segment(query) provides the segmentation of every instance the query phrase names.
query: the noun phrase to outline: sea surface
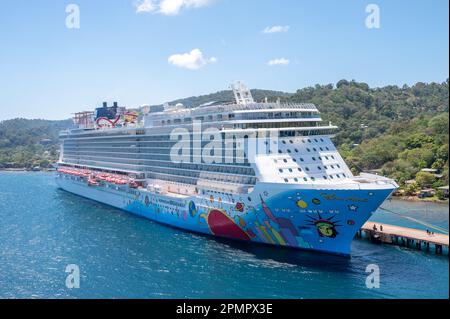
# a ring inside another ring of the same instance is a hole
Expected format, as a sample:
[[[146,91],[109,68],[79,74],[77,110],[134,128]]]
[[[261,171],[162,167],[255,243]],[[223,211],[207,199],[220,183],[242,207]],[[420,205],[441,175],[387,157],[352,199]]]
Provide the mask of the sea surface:
[[[376,245],[364,240],[354,240],[351,259],[342,257],[228,241],[191,233],[161,225],[102,204],[70,194],[57,188],[51,173],[15,173],[0,172],[0,298],[449,298],[449,257],[387,245]],[[449,224],[449,207],[443,204],[404,202],[392,200],[382,206],[398,214],[378,211],[371,218],[376,221],[418,228],[429,228],[403,217],[408,216],[447,229]],[[66,266],[76,264],[80,271],[80,288],[66,288]],[[366,266],[376,264],[380,271],[380,288],[366,288]]]

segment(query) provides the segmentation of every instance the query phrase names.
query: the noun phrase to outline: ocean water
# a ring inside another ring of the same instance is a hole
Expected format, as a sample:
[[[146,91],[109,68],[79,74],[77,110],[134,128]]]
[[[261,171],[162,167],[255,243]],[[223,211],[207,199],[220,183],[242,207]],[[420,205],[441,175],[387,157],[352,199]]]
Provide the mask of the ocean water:
[[[449,298],[449,257],[392,246],[376,245],[364,240],[354,240],[351,258],[227,241],[174,229],[68,193],[58,189],[50,173],[0,173],[0,298]],[[384,207],[414,218],[448,229],[449,215],[448,205],[393,201],[384,203]],[[422,228],[426,227],[396,215],[380,211],[371,218],[377,221]],[[80,288],[70,289],[66,287],[66,267],[75,263],[80,269]],[[366,288],[366,267],[370,264],[378,265],[380,272],[380,288]]]

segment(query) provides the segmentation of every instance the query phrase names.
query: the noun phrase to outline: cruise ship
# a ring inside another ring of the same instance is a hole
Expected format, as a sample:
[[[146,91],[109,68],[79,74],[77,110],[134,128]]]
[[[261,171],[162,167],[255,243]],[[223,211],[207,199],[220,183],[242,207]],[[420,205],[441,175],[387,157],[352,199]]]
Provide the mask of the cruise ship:
[[[354,176],[331,141],[338,128],[331,123],[324,123],[316,106],[309,103],[291,103],[255,101],[249,89],[240,81],[232,85],[234,102],[212,102],[189,108],[179,104],[160,107],[143,107],[137,111],[129,110],[115,102],[110,106],[105,102],[93,111],[76,113],[74,117],[75,128],[60,132],[61,147],[56,178],[59,187],[67,191],[167,225],[194,232],[250,242],[349,256],[354,235],[398,186],[393,180],[381,176],[364,173]]]

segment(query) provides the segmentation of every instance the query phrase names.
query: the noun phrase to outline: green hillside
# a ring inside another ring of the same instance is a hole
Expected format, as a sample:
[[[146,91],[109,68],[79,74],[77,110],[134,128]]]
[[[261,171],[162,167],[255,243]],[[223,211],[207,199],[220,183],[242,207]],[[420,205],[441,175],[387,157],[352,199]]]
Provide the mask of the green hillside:
[[[180,103],[189,108],[196,107],[206,103],[213,102],[233,102],[234,98],[233,94],[231,90],[225,90],[205,95],[189,97],[175,100],[169,102],[170,105]],[[287,98],[293,95],[292,93],[288,93],[284,92],[268,90],[253,89],[251,91],[253,98],[257,101],[262,101],[267,97],[268,101],[275,101],[279,98]],[[153,105],[152,109],[156,111],[158,110],[162,110],[162,105]]]
[[[306,88],[299,90],[287,100],[298,102],[311,102],[316,104],[321,112],[324,121],[330,121],[339,127],[339,131],[336,135],[335,142],[344,157],[354,172],[379,169],[382,174],[395,178],[402,184],[407,180],[415,178],[416,174],[423,168],[436,168],[444,175],[442,179],[433,181],[429,186],[439,186],[443,184],[448,184],[448,155],[449,133],[448,127],[449,87],[449,81],[441,83],[418,83],[413,86],[388,86],[380,88],[369,88],[368,84],[352,81],[340,80],[336,86],[328,85]]]
[[[0,168],[31,168],[35,166],[47,167],[52,162],[56,160],[58,147],[58,132],[71,126],[72,120],[55,121],[43,120],[38,119],[32,120],[19,118],[0,122]]]

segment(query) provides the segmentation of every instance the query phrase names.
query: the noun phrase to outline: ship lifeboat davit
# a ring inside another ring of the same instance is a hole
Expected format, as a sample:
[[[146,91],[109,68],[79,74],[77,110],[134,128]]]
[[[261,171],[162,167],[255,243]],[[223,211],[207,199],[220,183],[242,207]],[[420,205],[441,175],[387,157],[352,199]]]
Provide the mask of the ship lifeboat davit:
[[[216,209],[212,209],[209,213],[206,218],[208,225],[212,233],[217,236],[225,237],[243,240],[250,240],[249,235],[228,216],[223,212]]]
[[[98,186],[99,184],[99,183],[96,179],[92,178],[89,178],[88,181],[88,186]]]

